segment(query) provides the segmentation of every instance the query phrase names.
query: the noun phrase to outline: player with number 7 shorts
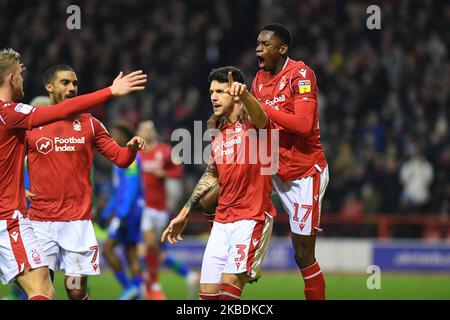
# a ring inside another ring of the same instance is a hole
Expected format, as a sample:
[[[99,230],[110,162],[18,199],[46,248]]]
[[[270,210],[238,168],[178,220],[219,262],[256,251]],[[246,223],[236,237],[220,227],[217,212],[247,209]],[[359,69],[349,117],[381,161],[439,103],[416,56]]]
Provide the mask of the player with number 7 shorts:
[[[214,221],[203,258],[200,280],[200,299],[211,300],[238,300],[246,283],[260,278],[260,267],[267,250],[272,229],[275,210],[271,200],[272,185],[271,180],[272,171],[271,164],[263,162],[261,154],[270,154],[272,144],[270,122],[258,101],[250,95],[243,83],[244,77],[241,71],[233,66],[215,69],[209,74],[210,88],[210,96],[215,114],[210,118],[208,127],[215,130],[211,145],[211,158],[205,173],[196,186],[189,201],[177,216],[170,223],[162,235],[162,242],[167,238],[170,243],[175,243],[182,239],[181,235],[187,223],[189,214],[196,206],[200,198],[214,187],[218,181],[220,192]]]
[[[111,86],[93,93],[73,98],[53,106],[38,108],[25,104],[14,102],[24,98],[22,71],[26,70],[20,60],[20,54],[11,49],[0,50],[0,279],[4,285],[14,279],[18,285],[22,288],[30,300],[48,300],[54,298],[54,289],[50,280],[47,263],[40,244],[29,221],[26,206],[24,182],[24,161],[26,149],[25,137],[27,129],[35,128],[82,113],[99,104],[107,101],[113,97],[126,95],[132,92],[144,90],[147,76],[140,71],[134,72],[124,76],[121,72]]]
[[[40,241],[52,275],[54,271],[65,270],[65,285],[69,300],[88,300],[87,276],[100,274],[99,257],[99,249],[92,222],[92,196],[91,173],[95,150],[120,167],[128,167],[134,160],[138,151],[145,147],[145,141],[140,137],[134,137],[128,142],[127,147],[120,147],[112,138],[102,123],[90,114],[83,114],[27,131],[27,158],[30,187],[28,198],[30,199],[29,218],[37,237]],[[65,65],[57,65],[49,69],[44,76],[45,88],[48,93],[52,105],[76,97],[78,92],[78,79],[73,69]]]

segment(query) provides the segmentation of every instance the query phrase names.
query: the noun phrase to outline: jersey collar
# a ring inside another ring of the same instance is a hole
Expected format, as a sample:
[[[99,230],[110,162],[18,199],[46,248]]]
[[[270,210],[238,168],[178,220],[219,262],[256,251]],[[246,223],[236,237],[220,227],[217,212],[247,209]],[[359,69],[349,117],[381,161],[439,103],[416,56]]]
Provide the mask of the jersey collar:
[[[272,80],[277,79],[283,72],[286,68],[288,64],[291,60],[289,57],[287,57],[282,69],[280,71],[278,74],[272,76],[269,71],[268,73],[270,78],[268,79]]]
[[[283,67],[281,71],[283,71],[286,67],[288,63],[290,60],[290,59],[288,56]]]

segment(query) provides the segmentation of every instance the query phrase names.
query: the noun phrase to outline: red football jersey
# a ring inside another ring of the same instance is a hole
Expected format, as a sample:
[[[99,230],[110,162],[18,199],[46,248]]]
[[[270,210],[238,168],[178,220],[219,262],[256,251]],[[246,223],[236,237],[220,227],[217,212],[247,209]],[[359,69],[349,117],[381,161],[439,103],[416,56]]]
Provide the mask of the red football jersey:
[[[313,71],[301,61],[295,61],[288,58],[281,72],[273,77],[269,72],[261,70],[257,73],[253,81],[252,88],[252,93],[262,105],[265,110],[272,108],[283,113],[294,114],[296,109],[301,111],[303,117],[312,123],[312,128],[306,132],[301,134],[288,129],[280,125],[271,115],[269,111],[268,115],[275,124],[275,128],[280,130],[279,135],[279,168],[278,175],[285,181],[291,181],[312,175],[318,171],[318,166],[320,170],[327,166],[327,164],[322,146],[320,140],[319,120],[318,109],[318,88],[315,76]],[[302,108],[302,103],[308,103],[308,107]]]
[[[270,165],[267,161],[262,161],[261,154],[267,155],[270,162],[270,129],[266,136],[262,136],[248,120],[246,127],[242,125],[237,121],[232,124],[221,126],[219,135],[213,139],[211,146],[211,162],[216,165],[218,173],[220,190],[215,217],[215,221],[225,223],[246,219],[264,221],[267,213],[275,217],[276,212],[271,200],[272,185],[271,176],[268,170],[262,174]]]
[[[167,199],[166,200],[165,177],[181,178],[183,173],[182,166],[172,162],[171,151],[172,151],[172,147],[169,145],[164,143],[156,143],[150,150],[143,152],[140,150],[139,155],[141,160],[144,195],[147,207],[156,209],[156,210],[165,211],[167,210]],[[164,171],[165,177],[158,177],[154,174],[155,171]]]
[[[92,189],[90,177],[95,148],[103,155],[118,165],[127,166],[132,162],[136,154],[127,148],[121,148],[111,137],[101,122],[89,114],[83,114],[77,118],[64,120],[39,127],[27,132],[27,157],[31,191],[36,195],[30,205],[29,214],[31,220],[48,221],[67,221],[92,219]]]
[[[26,207],[25,191],[24,186],[24,170],[25,142],[26,128],[30,128],[31,124],[31,116],[35,108],[25,104],[0,101],[0,220],[11,219],[14,210],[20,210],[25,211]]]

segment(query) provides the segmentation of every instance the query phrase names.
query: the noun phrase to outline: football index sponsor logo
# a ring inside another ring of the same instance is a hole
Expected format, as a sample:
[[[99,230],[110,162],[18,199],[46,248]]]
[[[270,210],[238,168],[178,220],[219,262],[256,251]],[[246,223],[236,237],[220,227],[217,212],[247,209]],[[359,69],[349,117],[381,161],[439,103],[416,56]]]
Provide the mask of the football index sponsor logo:
[[[85,144],[85,137],[77,138],[74,137],[66,138],[55,137],[53,141],[49,138],[43,137],[36,141],[36,148],[38,152],[43,154],[47,154],[54,150],[56,152],[76,152],[76,144]]]
[[[175,129],[171,136],[171,141],[178,142],[172,149],[171,158],[177,158],[182,164],[206,164],[211,162],[211,156],[217,164],[256,164],[261,165],[261,175],[272,175],[278,171],[279,163],[278,152],[279,144],[279,131],[276,129],[270,130],[264,129],[246,128],[237,124],[235,128],[226,129],[224,133],[217,129],[208,129],[203,132],[203,125],[201,121],[194,121],[194,131],[183,128]],[[285,96],[280,96],[278,101],[286,100]],[[211,142],[204,147],[203,142]]]
[[[266,98],[265,104],[277,110],[279,110],[279,108],[277,104],[281,102],[285,102],[286,100],[286,98],[284,94],[282,95],[271,100],[267,99]]]
[[[221,146],[222,144],[222,149],[221,156],[234,154],[234,145],[241,144],[242,141],[241,136],[237,136],[237,137],[231,140],[226,142],[224,141],[222,141]]]
[[[47,154],[52,151],[53,151],[53,142],[51,139],[44,137],[42,138],[40,138],[36,143],[36,148],[38,151],[39,152],[43,154]]]

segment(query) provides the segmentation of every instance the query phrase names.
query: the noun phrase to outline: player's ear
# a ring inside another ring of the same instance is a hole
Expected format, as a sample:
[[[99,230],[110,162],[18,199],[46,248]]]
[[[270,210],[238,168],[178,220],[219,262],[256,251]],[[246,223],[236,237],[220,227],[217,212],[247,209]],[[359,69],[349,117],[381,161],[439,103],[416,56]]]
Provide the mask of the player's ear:
[[[53,85],[48,83],[46,85],[45,83],[45,88],[48,93],[53,93]]]
[[[13,84],[15,79],[14,74],[12,71],[11,74],[10,72],[7,76],[6,74],[5,82],[8,83],[8,81],[11,85]]]
[[[282,44],[280,47],[279,51],[281,55],[286,55],[288,51],[288,45],[286,44]]]

